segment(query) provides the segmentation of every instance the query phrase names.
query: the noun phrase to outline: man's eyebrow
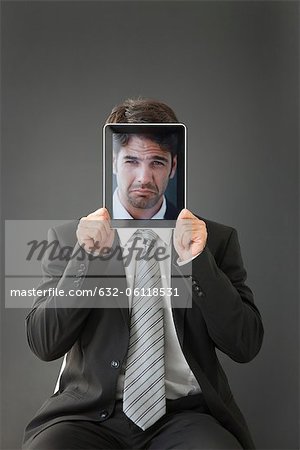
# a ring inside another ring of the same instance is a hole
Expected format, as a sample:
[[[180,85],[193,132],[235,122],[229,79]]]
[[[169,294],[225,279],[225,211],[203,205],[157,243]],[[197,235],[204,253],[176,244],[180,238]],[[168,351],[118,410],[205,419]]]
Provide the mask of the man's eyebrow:
[[[124,155],[123,158],[123,159],[132,160],[139,160],[139,158],[135,156],[128,155]]]
[[[159,155],[154,155],[156,156],[147,157],[144,159],[157,160],[162,161],[168,163],[168,159],[164,157]],[[129,155],[124,155],[124,157],[123,158],[127,160],[132,160],[139,161],[143,159],[135,156]]]

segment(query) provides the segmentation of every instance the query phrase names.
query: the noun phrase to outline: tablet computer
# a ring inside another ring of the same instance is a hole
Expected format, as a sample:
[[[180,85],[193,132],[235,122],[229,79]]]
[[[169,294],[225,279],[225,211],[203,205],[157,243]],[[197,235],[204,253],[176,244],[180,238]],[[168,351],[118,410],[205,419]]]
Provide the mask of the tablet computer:
[[[155,228],[161,227],[174,228],[178,214],[186,205],[186,150],[187,138],[185,125],[181,123],[142,123],[136,124],[110,123],[103,126],[103,204],[108,210],[112,219],[111,226],[115,228],[127,227],[142,228]]]

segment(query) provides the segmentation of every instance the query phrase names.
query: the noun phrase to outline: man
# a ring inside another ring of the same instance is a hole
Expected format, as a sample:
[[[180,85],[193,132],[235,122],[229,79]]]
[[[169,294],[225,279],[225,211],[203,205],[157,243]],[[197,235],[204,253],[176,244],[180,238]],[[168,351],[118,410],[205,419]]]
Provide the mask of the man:
[[[61,299],[54,295],[37,298],[26,320],[28,340],[31,349],[43,360],[55,360],[67,353],[66,366],[61,377],[59,389],[40,409],[25,431],[24,448],[35,449],[114,449],[118,448],[143,449],[226,449],[254,447],[247,425],[233,398],[225,375],[218,360],[215,349],[219,349],[238,362],[247,362],[254,358],[262,345],[263,329],[259,312],[253,302],[253,294],[245,283],[246,275],[241,256],[236,230],[196,216],[186,209],[181,211],[177,219],[172,242],[170,232],[153,235],[147,230],[123,230],[117,233],[110,226],[110,214],[104,207],[73,224],[61,226],[49,232],[49,240],[57,240],[61,248],[73,246],[73,257],[68,261],[44,259],[43,266],[45,277],[43,288],[56,287],[68,291],[72,286],[81,289],[93,286],[98,276],[102,276],[102,289],[107,293],[91,302],[80,296]],[[130,149],[141,164],[146,163],[146,181],[138,177],[125,183],[119,198],[132,218],[138,218],[139,210],[150,209],[152,216],[159,212],[166,183],[160,186],[147,164],[151,158],[164,149],[157,147],[153,141],[138,138],[129,141]],[[149,100],[128,100],[114,109],[107,122],[144,123],[178,122],[175,113],[165,104]],[[172,288],[179,276],[186,282],[186,267],[191,267],[192,299],[189,289],[181,290],[178,301],[176,292],[172,290],[172,296],[154,294],[155,288]],[[114,257],[116,248],[120,246],[125,254],[133,247],[132,239],[142,241],[142,253],[127,265]],[[146,258],[150,240],[156,251],[160,248],[167,251],[160,260]],[[120,295],[115,297],[107,295],[118,279]],[[135,293],[137,286],[140,293],[143,288],[151,293],[145,298]],[[170,155],[167,159],[171,175],[175,165]],[[85,259],[75,257],[80,249]],[[115,161],[116,172],[120,171],[119,161]]]
[[[176,136],[170,132],[165,135],[151,135],[135,134],[131,136],[127,134],[114,134],[114,143],[113,171],[116,176],[117,182],[117,188],[114,193],[113,198],[113,218],[118,219],[122,218],[127,219],[151,219],[164,218],[176,219],[178,215],[176,208],[164,196],[169,180],[173,178],[175,174],[177,165],[177,145]]]

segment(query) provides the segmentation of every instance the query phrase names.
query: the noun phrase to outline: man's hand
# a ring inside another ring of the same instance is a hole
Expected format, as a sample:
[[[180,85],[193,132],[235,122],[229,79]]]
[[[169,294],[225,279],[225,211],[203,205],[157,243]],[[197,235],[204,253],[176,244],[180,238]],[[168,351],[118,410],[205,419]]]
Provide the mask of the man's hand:
[[[79,223],[76,233],[77,238],[79,243],[84,249],[87,253],[91,253],[95,255],[104,254],[108,252],[111,248],[114,240],[114,230],[110,226],[110,216],[106,208],[100,208],[86,217],[82,217]]]
[[[207,239],[207,231],[205,222],[199,219],[195,216],[187,209],[183,209],[180,213],[177,219],[174,234],[174,246],[176,250],[181,261],[189,260],[195,256],[203,251],[205,247]]]

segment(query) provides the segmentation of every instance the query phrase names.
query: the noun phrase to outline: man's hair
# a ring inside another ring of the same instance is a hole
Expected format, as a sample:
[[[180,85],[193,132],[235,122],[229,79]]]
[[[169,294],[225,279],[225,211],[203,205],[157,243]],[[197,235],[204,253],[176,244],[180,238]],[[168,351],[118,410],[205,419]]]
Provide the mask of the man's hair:
[[[105,123],[178,123],[178,120],[173,110],[167,104],[151,99],[147,99],[140,98],[136,99],[127,99],[122,103],[114,107],[107,119]]]
[[[151,99],[145,99],[139,98],[137,99],[128,99],[115,107],[113,109],[106,121],[106,123],[160,123],[178,123],[178,120],[173,110],[167,104]],[[178,141],[176,133],[169,132],[163,129],[161,132],[143,134],[138,136],[154,141],[163,149],[171,153],[172,157],[177,153]],[[118,133],[114,133],[114,152],[117,154],[121,146],[126,146],[133,134]]]

